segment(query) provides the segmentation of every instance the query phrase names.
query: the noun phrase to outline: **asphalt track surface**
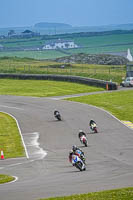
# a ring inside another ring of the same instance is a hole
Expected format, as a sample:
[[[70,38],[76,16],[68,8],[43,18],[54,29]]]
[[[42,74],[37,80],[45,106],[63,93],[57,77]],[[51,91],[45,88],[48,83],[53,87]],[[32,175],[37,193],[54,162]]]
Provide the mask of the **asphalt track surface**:
[[[133,186],[133,131],[125,126],[118,120],[107,113],[97,108],[88,105],[62,100],[58,100],[50,98],[40,98],[24,97],[10,96],[0,96],[0,111],[6,112],[14,116],[18,121],[28,153],[29,159],[27,158],[10,159],[0,160],[0,174],[10,174],[19,178],[16,182],[0,185],[0,200],[36,200],[40,198],[71,195],[72,194],[86,193],[90,192],[123,187]],[[74,144],[82,148],[85,153],[87,166],[86,167],[86,171],[82,172],[79,171],[68,162],[68,155],[69,151]],[[77,137],[79,128],[83,130],[87,133],[88,143],[89,143],[88,147],[83,147]],[[92,134],[88,126],[88,122],[91,118],[95,119],[98,125],[98,134]],[[57,121],[53,116],[53,111],[55,108],[59,109],[63,117],[63,121]],[[39,134],[39,143],[34,141]],[[48,153],[45,157],[43,149]]]

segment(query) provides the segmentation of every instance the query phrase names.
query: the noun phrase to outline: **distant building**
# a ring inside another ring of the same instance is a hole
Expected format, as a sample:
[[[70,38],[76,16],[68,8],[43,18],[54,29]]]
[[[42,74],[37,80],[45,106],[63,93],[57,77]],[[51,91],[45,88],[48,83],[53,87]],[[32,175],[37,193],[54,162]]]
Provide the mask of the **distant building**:
[[[49,48],[49,50],[56,49],[69,49],[76,48],[79,46],[73,42],[75,41],[67,40],[63,40],[59,39],[57,40],[48,42],[44,45],[42,49],[44,50],[48,50]]]
[[[17,39],[22,38],[29,38],[33,37],[40,36],[40,33],[31,31],[32,30],[26,30],[20,33],[15,33],[15,31],[14,30],[10,30],[8,33],[8,37],[11,38],[19,38]]]
[[[8,37],[16,36],[15,30],[9,30],[8,35]]]
[[[32,30],[25,30],[25,31],[21,33],[21,37],[25,37],[23,38],[27,37],[31,37],[40,36],[40,33],[31,31]]]

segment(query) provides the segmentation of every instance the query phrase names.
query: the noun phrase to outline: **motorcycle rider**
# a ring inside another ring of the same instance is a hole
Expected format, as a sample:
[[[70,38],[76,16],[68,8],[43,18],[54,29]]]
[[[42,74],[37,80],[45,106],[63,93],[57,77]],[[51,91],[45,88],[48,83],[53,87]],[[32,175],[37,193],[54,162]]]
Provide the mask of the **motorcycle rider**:
[[[72,165],[75,166],[75,164],[74,160],[76,159],[76,155],[74,154],[72,154],[71,161]]]
[[[86,170],[85,164],[82,160],[81,158],[80,158],[76,155],[72,155],[72,165],[79,169],[81,171],[85,170],[84,171]],[[79,163],[80,161],[80,167],[76,164]],[[82,166],[81,167],[81,165],[82,165]]]
[[[69,153],[69,162],[72,163],[72,158],[74,154],[72,149]]]
[[[57,117],[55,116],[60,115],[59,111],[56,109],[54,111],[54,116]]]
[[[92,118],[89,123],[90,128],[93,129],[94,126],[96,126],[96,123]]]
[[[72,159],[73,155],[75,155],[79,156],[84,163],[85,163],[85,159],[84,152],[79,148],[75,145],[73,145],[72,149],[69,154],[69,161],[72,162],[70,160]],[[80,151],[80,156],[79,154]],[[79,152],[78,153],[78,151],[79,151]]]
[[[80,151],[82,155],[83,154],[84,156],[84,152],[79,148],[75,145],[74,144],[72,148],[73,154],[76,154],[76,151]]]
[[[72,161],[75,160],[75,156],[78,156],[76,155],[75,154],[72,149],[69,153],[69,162],[72,163],[73,167],[75,164],[76,163]]]
[[[59,120],[60,122],[61,120],[61,116],[58,110],[55,110],[54,113],[55,118]]]
[[[79,134],[78,135],[79,139],[84,135],[86,138],[86,133],[81,130],[79,130]]]
[[[86,148],[88,145],[87,136],[86,138],[86,133],[81,130],[79,130],[79,132],[78,136],[81,143],[85,145]]]

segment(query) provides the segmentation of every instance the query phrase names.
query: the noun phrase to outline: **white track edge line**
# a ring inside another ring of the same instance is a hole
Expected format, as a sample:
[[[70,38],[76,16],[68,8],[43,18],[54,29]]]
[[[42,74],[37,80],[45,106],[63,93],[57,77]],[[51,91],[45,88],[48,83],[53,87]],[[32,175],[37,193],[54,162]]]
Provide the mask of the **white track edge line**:
[[[11,176],[15,179],[12,181],[1,184],[3,185],[7,184],[11,184],[17,181],[18,179],[18,177],[16,176]]]

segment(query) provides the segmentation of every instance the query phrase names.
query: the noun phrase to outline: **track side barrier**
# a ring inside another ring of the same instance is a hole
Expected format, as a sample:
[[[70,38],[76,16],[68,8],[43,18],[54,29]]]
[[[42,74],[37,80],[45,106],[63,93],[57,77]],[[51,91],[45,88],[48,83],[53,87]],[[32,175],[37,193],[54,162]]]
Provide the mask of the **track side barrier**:
[[[96,79],[88,78],[78,76],[74,76],[58,75],[48,75],[32,74],[7,74],[3,73],[3,75],[1,72],[0,77],[1,78],[5,78],[20,79],[24,80],[28,79],[37,80],[51,80],[62,81],[66,81],[80,83],[92,86],[101,87],[106,89],[107,90],[117,90],[117,83],[101,80]]]

